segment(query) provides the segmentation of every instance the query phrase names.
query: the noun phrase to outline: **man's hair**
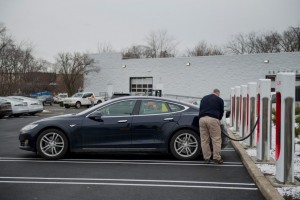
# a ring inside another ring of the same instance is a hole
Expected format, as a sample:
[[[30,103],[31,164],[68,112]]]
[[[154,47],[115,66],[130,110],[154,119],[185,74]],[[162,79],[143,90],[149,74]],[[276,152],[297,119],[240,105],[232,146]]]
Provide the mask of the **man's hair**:
[[[214,88],[213,93],[220,94],[220,90],[219,89],[215,89]]]

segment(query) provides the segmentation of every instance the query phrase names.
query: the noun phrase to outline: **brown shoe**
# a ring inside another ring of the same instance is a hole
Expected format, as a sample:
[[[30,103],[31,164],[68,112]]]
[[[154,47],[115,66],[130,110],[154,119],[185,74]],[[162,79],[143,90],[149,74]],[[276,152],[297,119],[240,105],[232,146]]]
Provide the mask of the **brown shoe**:
[[[217,160],[218,159],[215,159],[213,160],[215,164],[223,164],[225,162],[221,159]]]
[[[206,160],[204,160],[205,165],[206,164],[210,164],[214,162],[210,159]]]

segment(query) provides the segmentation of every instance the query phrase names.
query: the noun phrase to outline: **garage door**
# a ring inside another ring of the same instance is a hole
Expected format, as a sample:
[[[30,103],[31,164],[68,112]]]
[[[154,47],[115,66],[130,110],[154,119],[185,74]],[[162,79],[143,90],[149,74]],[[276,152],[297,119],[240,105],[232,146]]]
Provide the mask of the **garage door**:
[[[131,77],[130,80],[130,91],[132,94],[139,95],[144,94],[146,90],[153,89],[153,78],[151,77]]]

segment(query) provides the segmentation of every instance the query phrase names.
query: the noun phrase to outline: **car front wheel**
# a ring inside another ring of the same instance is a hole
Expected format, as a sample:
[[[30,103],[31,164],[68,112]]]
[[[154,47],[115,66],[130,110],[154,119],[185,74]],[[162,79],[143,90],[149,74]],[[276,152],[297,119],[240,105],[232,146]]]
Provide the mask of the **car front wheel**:
[[[173,156],[180,160],[192,160],[196,158],[200,153],[200,140],[198,134],[191,130],[181,130],[175,133],[171,140],[170,145],[171,152]]]
[[[41,156],[47,159],[51,159],[52,160],[61,158],[67,153],[69,144],[67,139],[65,135],[60,131],[56,129],[50,129],[43,131],[39,136],[37,140],[37,153]]]

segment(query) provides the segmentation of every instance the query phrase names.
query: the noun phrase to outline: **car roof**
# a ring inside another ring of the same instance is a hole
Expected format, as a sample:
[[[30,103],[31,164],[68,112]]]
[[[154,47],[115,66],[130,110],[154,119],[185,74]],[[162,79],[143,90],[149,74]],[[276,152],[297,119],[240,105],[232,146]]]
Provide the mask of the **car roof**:
[[[15,99],[7,97],[0,97],[0,98],[6,100],[4,101],[13,102],[18,102],[16,103],[22,102],[22,101]]]
[[[115,98],[110,100],[114,101],[130,99],[146,100],[150,99],[163,101],[167,101],[176,103],[181,104],[186,106],[191,107],[198,109],[200,109],[197,106],[190,103],[181,101],[174,99],[167,98],[163,97],[151,96],[124,96],[122,97]]]
[[[20,96],[9,96],[8,98],[18,99],[22,99],[32,101],[36,101],[38,100],[30,97]]]

